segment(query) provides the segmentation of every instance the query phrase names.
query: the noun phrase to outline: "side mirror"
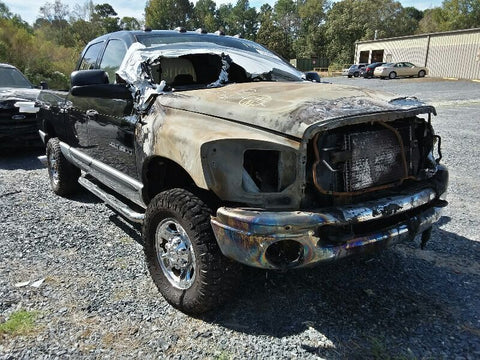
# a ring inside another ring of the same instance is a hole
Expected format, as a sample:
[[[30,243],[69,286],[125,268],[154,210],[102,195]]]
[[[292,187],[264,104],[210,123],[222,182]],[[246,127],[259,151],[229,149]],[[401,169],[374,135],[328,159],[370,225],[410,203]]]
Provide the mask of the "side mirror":
[[[125,84],[92,84],[94,85],[72,86],[70,93],[72,96],[85,97],[90,97],[108,99],[116,99],[133,100],[132,94]]]
[[[125,84],[109,84],[108,76],[106,72],[102,70],[79,70],[81,71],[76,71],[71,74],[71,90],[70,92],[72,96],[85,97],[94,97],[108,99],[117,99],[132,100],[132,94]]]
[[[313,82],[317,82],[320,83],[321,81],[321,79],[318,73],[316,72],[306,72],[304,73],[305,77],[305,80]]]
[[[71,77],[71,87],[78,86],[90,85],[99,84],[108,84],[109,82],[108,76],[106,72],[102,70],[80,70],[72,72]]]

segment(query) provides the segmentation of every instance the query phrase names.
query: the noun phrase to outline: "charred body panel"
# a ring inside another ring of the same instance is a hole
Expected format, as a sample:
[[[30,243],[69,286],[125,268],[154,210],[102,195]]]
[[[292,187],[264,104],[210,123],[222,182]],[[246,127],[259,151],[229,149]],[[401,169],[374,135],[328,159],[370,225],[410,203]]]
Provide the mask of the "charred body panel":
[[[78,181],[131,221],[142,222],[146,260],[154,281],[169,302],[187,313],[215,308],[237,272],[233,260],[250,266],[281,270],[307,266],[381,248],[422,234],[422,247],[427,241],[444,205],[449,172],[441,164],[440,140],[431,127],[431,115],[437,115],[434,108],[412,97],[403,97],[346,86],[308,82],[303,74],[263,47],[250,41],[209,34],[180,31],[117,32],[97,38],[88,44],[71,78],[72,88],[69,93],[42,92],[40,119],[42,139],[49,141],[49,174],[59,174],[51,164],[65,161],[73,176],[80,176],[77,168],[70,169],[68,161],[84,171]],[[102,67],[104,54],[108,53],[110,44],[122,45],[123,62],[114,69]]]

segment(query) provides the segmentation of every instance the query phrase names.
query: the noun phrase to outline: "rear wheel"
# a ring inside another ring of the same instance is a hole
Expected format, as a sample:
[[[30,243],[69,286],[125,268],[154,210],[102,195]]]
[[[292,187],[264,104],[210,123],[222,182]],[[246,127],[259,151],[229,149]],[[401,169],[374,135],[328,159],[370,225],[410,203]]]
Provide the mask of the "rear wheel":
[[[422,78],[420,77],[425,77],[426,74],[424,70],[420,70],[418,73],[418,77],[419,77]]]
[[[66,196],[72,193],[78,189],[78,179],[80,175],[80,170],[68,161],[61,152],[60,146],[60,142],[58,138],[51,138],[47,143],[46,149],[47,165],[51,187],[55,194],[62,196]]]
[[[148,268],[154,282],[161,293],[168,302],[179,310],[189,314],[198,314],[208,311],[225,302],[232,293],[233,285],[239,273],[240,265],[224,257],[218,246],[210,224],[210,210],[203,201],[191,193],[183,189],[171,189],[157,195],[148,206],[143,227],[144,249]]]
[[[390,72],[388,77],[390,78],[388,79],[395,79],[397,76],[396,72],[392,71],[393,72]]]
[[[359,72],[354,72],[353,76],[356,77],[360,76],[359,75]]]

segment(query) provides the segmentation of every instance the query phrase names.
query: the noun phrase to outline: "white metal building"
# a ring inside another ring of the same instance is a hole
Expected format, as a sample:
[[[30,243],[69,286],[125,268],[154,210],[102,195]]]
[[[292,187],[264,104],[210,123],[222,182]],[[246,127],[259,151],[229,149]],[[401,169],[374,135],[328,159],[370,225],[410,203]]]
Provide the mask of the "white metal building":
[[[433,77],[442,77],[468,79],[480,79],[480,28],[470,29],[408,36],[357,42],[355,46],[355,59],[357,63],[369,63],[378,61],[391,62],[408,61],[420,66],[427,66],[429,70],[429,75]]]

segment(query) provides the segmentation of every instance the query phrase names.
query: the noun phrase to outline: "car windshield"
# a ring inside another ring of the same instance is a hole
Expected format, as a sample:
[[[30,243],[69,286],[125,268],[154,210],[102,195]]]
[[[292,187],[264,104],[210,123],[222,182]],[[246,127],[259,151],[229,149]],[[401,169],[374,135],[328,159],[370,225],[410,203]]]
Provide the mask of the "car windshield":
[[[26,88],[33,88],[32,84],[21,74],[21,72],[14,68],[10,68],[0,67],[0,87]]]

